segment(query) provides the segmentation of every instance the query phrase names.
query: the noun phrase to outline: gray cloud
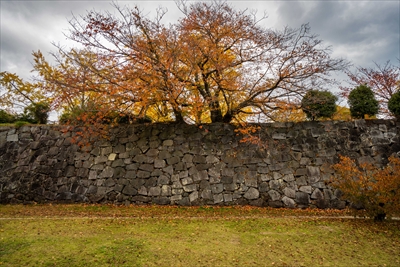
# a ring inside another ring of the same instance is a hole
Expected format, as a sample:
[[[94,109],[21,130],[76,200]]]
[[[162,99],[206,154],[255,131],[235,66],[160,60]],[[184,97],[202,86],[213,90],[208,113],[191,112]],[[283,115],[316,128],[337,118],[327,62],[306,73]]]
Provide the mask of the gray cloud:
[[[390,60],[397,65],[397,58],[400,58],[400,1],[341,1],[235,1],[229,2],[240,9],[248,8],[249,10],[256,9],[262,16],[264,9],[270,16],[263,22],[266,27],[281,28],[286,25],[297,29],[302,23],[310,23],[312,32],[318,34],[325,44],[332,46],[333,55],[346,58],[358,66],[366,66],[373,65],[373,61],[380,63]],[[72,18],[72,13],[78,16],[85,15],[88,10],[112,10],[111,2],[103,1],[0,1],[0,7],[1,30],[0,41],[1,71],[10,71],[15,72],[22,77],[28,77],[32,59],[31,54],[33,50],[40,50],[45,54],[56,49],[50,43],[53,42],[67,46],[75,45],[66,39],[63,34],[69,30],[68,19]],[[169,11],[164,21],[172,22],[182,15],[176,7],[174,1],[120,1],[119,4],[133,6],[137,4],[152,17],[157,6],[167,7]]]

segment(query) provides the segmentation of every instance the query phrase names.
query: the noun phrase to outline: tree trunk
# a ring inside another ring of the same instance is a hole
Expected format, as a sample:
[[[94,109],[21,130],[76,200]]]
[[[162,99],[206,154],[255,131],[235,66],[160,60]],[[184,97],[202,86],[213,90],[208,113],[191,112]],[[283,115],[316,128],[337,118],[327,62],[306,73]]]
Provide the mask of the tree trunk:
[[[233,117],[231,113],[226,113],[223,117],[223,122],[226,123],[230,123],[232,121]]]
[[[210,107],[211,119],[212,123],[223,122],[223,118],[221,109],[218,101],[213,101],[211,102],[210,103]]]
[[[173,109],[175,117],[175,122],[180,124],[184,124],[185,122],[181,112],[179,110]]]

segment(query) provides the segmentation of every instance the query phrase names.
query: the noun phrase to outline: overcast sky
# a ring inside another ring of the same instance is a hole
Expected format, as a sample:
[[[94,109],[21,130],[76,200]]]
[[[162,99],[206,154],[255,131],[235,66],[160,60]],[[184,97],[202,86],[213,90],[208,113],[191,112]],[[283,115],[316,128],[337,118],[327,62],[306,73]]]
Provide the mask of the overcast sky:
[[[332,45],[332,56],[345,58],[356,66],[369,67],[375,63],[382,64],[389,60],[393,64],[398,65],[400,56],[400,0],[355,1],[351,0],[344,1],[334,0],[328,1],[318,0],[292,1],[283,0],[279,1],[227,1],[239,9],[257,9],[261,16],[265,10],[269,16],[264,22],[265,27],[279,29],[285,26],[297,28],[306,22],[310,24],[312,32],[319,35],[326,45]],[[0,70],[12,72],[26,79],[31,76],[32,60],[31,52],[40,50],[49,58],[48,52],[55,51],[52,41],[67,46],[75,45],[66,39],[63,34],[68,32],[69,26],[68,21],[73,14],[77,16],[86,14],[88,10],[94,9],[97,11],[114,10],[110,1],[79,1],[75,0],[63,1],[14,1],[0,0],[1,39],[0,50],[1,63]],[[164,22],[172,22],[182,15],[173,1],[143,1],[118,1],[119,4],[133,7],[136,4],[151,15],[158,6],[168,7],[168,12]]]

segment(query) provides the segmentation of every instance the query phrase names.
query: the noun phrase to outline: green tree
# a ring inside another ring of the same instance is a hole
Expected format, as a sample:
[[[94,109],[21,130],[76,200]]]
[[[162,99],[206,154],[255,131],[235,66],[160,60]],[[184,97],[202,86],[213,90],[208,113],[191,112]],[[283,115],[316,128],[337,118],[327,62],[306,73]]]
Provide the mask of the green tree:
[[[4,110],[0,110],[0,123],[11,123],[15,121],[15,116],[12,114],[11,114]]]
[[[351,117],[359,119],[364,119],[365,115],[372,116],[376,115],[379,110],[379,102],[377,101],[371,88],[365,85],[360,85],[351,91],[348,97],[348,103],[350,107]]]
[[[306,93],[301,102],[301,106],[307,117],[313,121],[319,118],[331,118],[335,113],[337,108],[336,106],[336,102],[338,98],[331,93],[327,91],[311,90]]]
[[[45,102],[36,102],[38,103],[33,103],[29,105],[25,108],[29,115],[30,113],[32,117],[33,117],[36,123],[42,124],[46,124],[47,122],[50,110],[50,106],[49,103]]]
[[[394,93],[390,99],[389,98],[388,104],[388,108],[391,113],[397,118],[400,118],[400,91]]]

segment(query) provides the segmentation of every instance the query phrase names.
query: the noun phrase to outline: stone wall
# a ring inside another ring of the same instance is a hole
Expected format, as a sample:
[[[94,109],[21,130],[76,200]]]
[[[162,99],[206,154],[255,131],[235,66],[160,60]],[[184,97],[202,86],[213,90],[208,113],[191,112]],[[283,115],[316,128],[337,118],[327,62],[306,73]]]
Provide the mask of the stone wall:
[[[314,122],[262,124],[258,136],[264,141],[259,145],[240,142],[244,138],[235,132],[234,126],[227,124],[211,124],[202,126],[169,124],[129,125],[110,130],[109,139],[93,141],[91,146],[82,148],[72,141],[78,129],[67,131],[59,126],[25,126],[18,129],[7,127],[0,128],[0,203],[43,202],[72,202],[138,204],[145,203],[187,205],[249,205],[280,207],[297,207],[344,208],[347,202],[339,200],[340,192],[329,187],[329,180],[334,173],[331,165],[337,162],[339,154],[349,156],[359,162],[371,162],[380,165],[386,164],[388,156],[394,153],[400,154],[400,122],[387,120],[360,120],[348,122]]]

